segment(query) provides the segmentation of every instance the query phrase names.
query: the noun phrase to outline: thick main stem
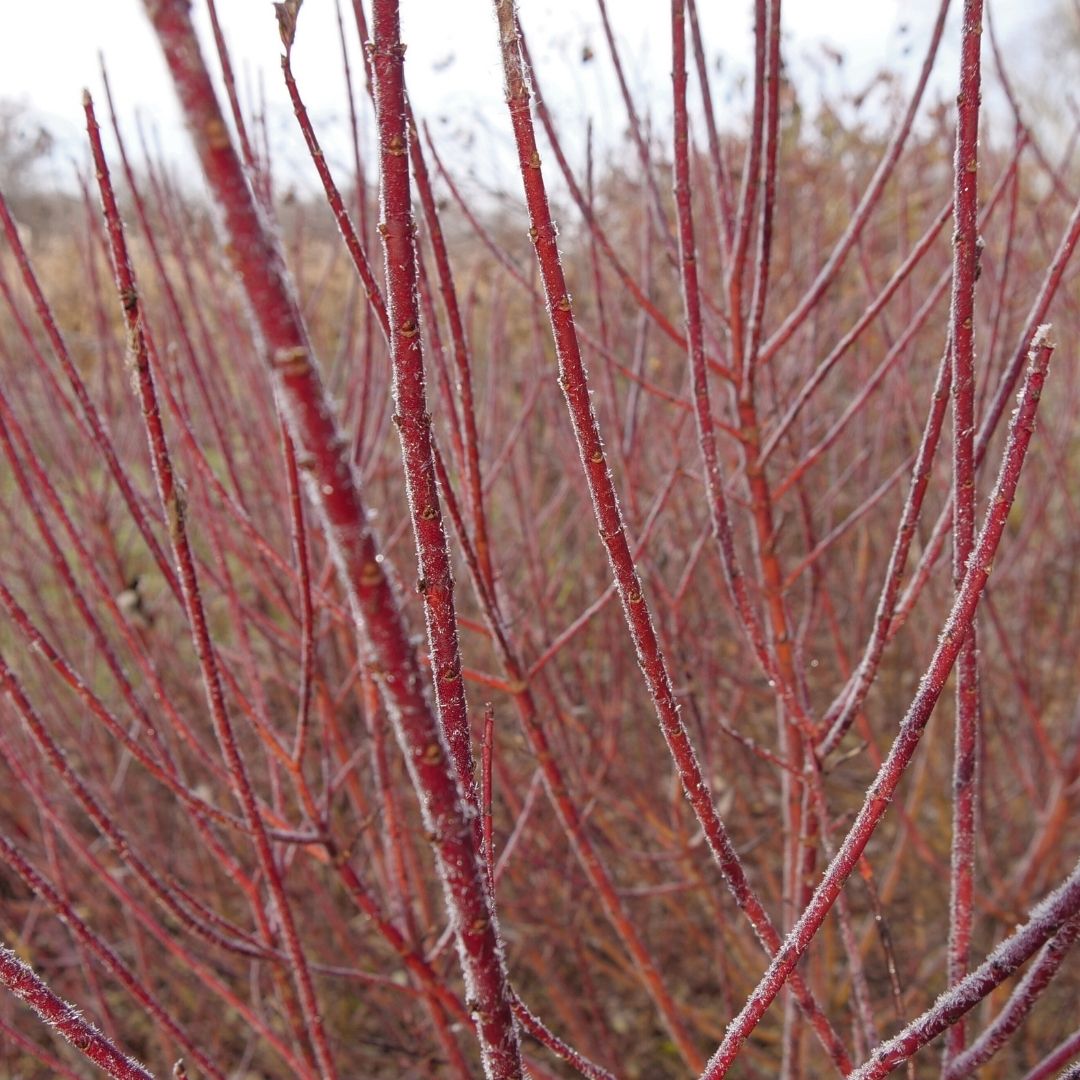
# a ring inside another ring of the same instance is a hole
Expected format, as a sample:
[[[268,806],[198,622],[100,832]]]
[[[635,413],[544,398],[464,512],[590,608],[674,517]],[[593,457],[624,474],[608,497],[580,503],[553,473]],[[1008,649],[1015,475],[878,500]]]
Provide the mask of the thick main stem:
[[[975,525],[974,405],[975,399],[974,342],[974,306],[978,261],[978,186],[977,182],[982,0],[965,0],[956,145],[954,163],[954,249],[951,314],[954,496],[953,507],[953,572],[955,589],[961,588],[974,541]],[[966,974],[971,937],[976,817],[979,699],[976,624],[972,622],[957,661],[951,862],[950,931],[948,958],[948,981],[953,986]],[[964,1047],[965,1037],[962,1019],[949,1029],[946,1041],[946,1062]]]
[[[370,51],[379,142],[382,220],[377,228],[384,245],[387,308],[393,369],[394,417],[402,452],[406,489],[418,559],[419,590],[423,598],[439,716],[462,787],[474,809],[478,806],[473,779],[473,763],[454,600],[454,584],[433,462],[431,416],[427,410],[424,365],[417,286],[417,260],[414,242],[415,224],[412,215],[403,70],[404,46],[400,39],[398,0],[378,0],[372,5],[374,40]]]
[[[146,0],[146,7],[165,54],[200,162],[223,218],[230,258],[241,282],[269,362],[277,397],[304,471],[358,627],[373,658],[382,693],[425,817],[475,1014],[487,1073],[492,1077],[521,1076],[518,1032],[511,1016],[504,959],[473,836],[472,818],[444,739],[427,700],[415,650],[409,638],[352,470],[347,443],[340,435],[281,256],[244,177],[196,40],[185,0]]]
[[[44,1022],[57,1031],[80,1052],[110,1076],[120,1080],[154,1080],[153,1076],[143,1065],[126,1055],[94,1025],[82,1017],[78,1009],[61,999],[12,951],[0,942],[0,984],[27,1004]]]

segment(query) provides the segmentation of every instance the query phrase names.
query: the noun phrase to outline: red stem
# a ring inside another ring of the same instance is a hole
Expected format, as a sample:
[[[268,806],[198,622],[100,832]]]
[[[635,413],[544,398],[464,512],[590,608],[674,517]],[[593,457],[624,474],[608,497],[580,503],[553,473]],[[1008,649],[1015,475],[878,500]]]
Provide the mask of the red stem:
[[[980,966],[939,997],[932,1007],[905,1027],[902,1031],[874,1051],[871,1060],[850,1075],[849,1080],[880,1080],[943,1031],[951,1031],[964,1015],[972,1009],[1066,926],[1075,921],[1080,910],[1080,865],[1059,888],[1029,913],[1028,923],[997,947]]]
[[[111,974],[161,1029],[165,1031],[198,1062],[200,1068],[207,1076],[223,1080],[225,1075],[200,1047],[174,1019],[116,952],[93,932],[76,911],[4,835],[0,833],[0,858],[15,871],[26,886],[45,903],[103,968]]]
[[[763,345],[760,351],[760,363],[766,363],[785,345],[813,312],[840,270],[847,256],[861,234],[896,167],[911,129],[931,73],[943,33],[950,0],[942,0],[918,81],[904,115],[848,223],[847,227],[806,292],[781,325]]]
[[[496,0],[508,105],[517,148],[533,240],[547,303],[559,366],[559,381],[568,407],[599,530],[635,649],[658,719],[690,804],[704,831],[711,850],[733,892],[770,951],[779,946],[779,938],[749,883],[726,829],[719,816],[678,709],[665,660],[627,538],[626,531],[590,397],[589,384],[582,361],[571,297],[568,293],[530,113],[530,93],[519,48],[514,5],[510,0]],[[842,1045],[830,1034],[825,1016],[814,1007],[805,986],[800,988],[805,1007],[819,1018],[820,1033],[837,1063],[844,1059]],[[695,1046],[687,1039],[683,1024],[664,1016],[689,1065],[699,1060]]]
[[[42,980],[7,947],[0,943],[0,984],[29,1005],[42,1021],[59,1032],[63,1037],[92,1062],[116,1080],[154,1080],[152,1074],[142,1065],[122,1052],[91,1023],[83,1019],[77,1009],[57,996]]]
[[[1080,1028],[1065,1039],[1050,1053],[1024,1076],[1022,1080],[1050,1080],[1051,1075],[1080,1052]],[[1078,1065],[1073,1065],[1071,1069],[1062,1074],[1059,1080],[1075,1080]]]
[[[974,335],[975,289],[978,272],[978,139],[981,73],[982,0],[964,0],[957,134],[954,162],[954,204],[953,271],[950,333],[952,365],[953,445],[953,577],[956,590],[961,588],[974,541],[975,527],[974,409],[975,405]],[[980,707],[976,624],[973,620],[957,660],[948,967],[948,984],[954,985],[967,973],[972,927],[979,726]],[[948,1031],[945,1064],[964,1048],[964,1022],[959,1019]]]
[[[1053,348],[1043,332],[1032,345],[1032,359],[1019,406],[1010,429],[1009,438],[989,508],[961,590],[957,596],[920,687],[901,724],[900,731],[836,857],[830,863],[807,908],[803,912],[739,1015],[734,1019],[703,1076],[711,1080],[724,1076],[746,1038],[753,1031],[812,941],[884,815],[906,769],[910,763],[970,627],[1004,530],[1034,426],[1035,414]]]
[[[414,239],[416,227],[412,215],[403,67],[405,47],[400,41],[398,0],[375,0],[373,7],[373,45],[370,50],[373,73],[379,143],[382,219],[378,227],[384,245],[388,316],[393,367],[393,391],[397,412],[393,419],[398,431],[405,471],[405,484],[417,552],[420,593],[423,597],[437,706],[442,726],[462,788],[472,808],[477,806],[469,725],[463,685],[452,572],[433,461],[431,415],[427,412]],[[507,1011],[502,1021],[511,1027]]]
[[[494,753],[494,713],[491,703],[486,703],[484,711],[484,730],[483,735],[481,795],[480,799],[483,830],[483,849],[486,874],[489,891],[494,896],[495,890],[494,867],[495,863],[493,817],[493,795],[492,772]]]
[[[345,440],[340,436],[280,254],[248,188],[203,61],[184,0],[147,0],[147,9],[163,49],[202,167],[222,214],[233,266],[242,283],[274,376],[275,389],[342,580],[376,666],[383,696],[423,811],[458,941],[460,960],[472,990],[485,1063],[494,1076],[520,1076],[520,1054],[509,1006],[503,957],[458,772],[423,692],[424,683],[351,468]],[[408,321],[392,322],[399,334]],[[397,144],[382,147],[387,155]]]
[[[945,1080],[959,1080],[970,1075],[998,1052],[1010,1037],[1020,1026],[1038,1001],[1040,995],[1056,974],[1080,935],[1080,916],[1074,916],[1056,935],[1048,940],[993,1022],[964,1051],[953,1058],[945,1072]]]
[[[136,283],[89,93],[84,95],[84,108],[112,252],[117,288],[121,304],[160,503],[168,524],[173,554],[178,567],[184,604],[215,734],[227,767],[233,794],[242,810],[276,909],[286,953],[306,1024],[321,1070],[332,1080],[337,1074],[307,961],[296,928],[294,917],[275,858],[246,764],[240,750],[226,702],[217,655],[212,640],[186,524],[186,500],[181,485],[176,481],[152,375]]]

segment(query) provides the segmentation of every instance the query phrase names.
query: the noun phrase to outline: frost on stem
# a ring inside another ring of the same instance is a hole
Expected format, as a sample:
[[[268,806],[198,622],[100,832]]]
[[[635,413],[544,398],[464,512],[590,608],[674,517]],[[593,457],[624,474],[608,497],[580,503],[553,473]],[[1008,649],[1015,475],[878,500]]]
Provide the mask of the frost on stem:
[[[84,1019],[77,1008],[55,995],[27,964],[6,946],[0,944],[0,981],[7,989],[26,1003],[48,1025],[53,1028],[78,1050],[116,1080],[153,1080],[152,1074],[141,1064],[118,1049],[96,1026]]]
[[[852,1074],[850,1080],[880,1080],[941,1033],[953,1029],[955,1024],[1050,940],[1080,912],[1080,863],[1066,880],[1031,911],[1025,924],[994,949],[979,966],[955,985],[941,994],[932,1006],[895,1036],[874,1050],[869,1061]]]
[[[188,494],[149,511],[139,487],[153,480],[139,442],[126,431],[139,409],[124,392],[116,303],[104,279],[96,213],[73,262],[87,271],[78,301],[89,308],[110,365],[81,353],[84,333],[71,339],[106,432],[125,433],[115,446],[134,511],[146,511],[149,538],[190,528],[226,695],[344,1076],[426,1069],[385,1063],[343,1011],[338,979],[365,984],[365,1012],[386,1033],[416,1033],[401,1050],[451,1074],[514,1073],[508,1039],[489,1034],[507,994],[489,994],[478,971],[505,965],[493,907],[477,901],[497,891],[520,986],[559,1036],[508,997],[521,1028],[587,1076],[610,1075],[571,1054],[564,1033],[613,1070],[670,1071],[676,1045],[686,1063],[743,1002],[727,997],[763,950],[803,950],[799,934],[783,938],[831,852],[830,824],[848,825],[841,761],[866,770],[898,717],[880,712],[894,673],[914,683],[909,658],[933,652],[940,619],[928,611],[876,677],[891,632],[902,625],[944,547],[952,516],[928,546],[920,514],[945,494],[941,458],[921,451],[866,651],[868,590],[890,549],[888,500],[866,495],[911,451],[903,424],[885,422],[928,406],[932,372],[917,359],[939,349],[952,252],[944,203],[949,137],[920,127],[904,157],[853,130],[839,167],[800,134],[779,81],[779,3],[759,0],[759,121],[746,133],[710,134],[712,164],[694,137],[688,93],[713,102],[692,0],[672,8],[674,109],[639,113],[622,85],[636,163],[590,155],[578,184],[508,4],[498,5],[529,222],[470,206],[445,177],[456,207],[440,252],[437,199],[423,188],[424,128],[384,95],[403,58],[399,42],[363,54],[371,86],[402,130],[379,133],[395,202],[376,203],[371,111],[347,85],[354,154],[343,198],[285,63],[281,66],[331,213],[271,194],[264,124],[245,125],[218,33],[231,119],[203,115],[191,127],[205,154],[227,268],[204,222],[203,207],[171,189],[167,170],[128,171],[143,253],[155,264],[140,292],[121,288],[123,317],[142,310],[162,345],[149,353]],[[174,973],[203,986],[192,1022],[217,1031],[223,1007],[253,1046],[255,1070],[313,1080],[319,1071],[289,977],[266,873],[257,866],[248,825],[228,806],[229,780],[197,701],[186,727],[196,669],[188,651],[175,648],[185,625],[105,474],[92,422],[54,383],[22,438],[0,405],[30,495],[0,491],[16,542],[36,497],[67,537],[43,557],[14,543],[4,548],[5,630],[22,639],[29,694],[77,693],[79,715],[43,713],[73,767],[104,799],[120,798],[133,850],[167,875],[176,857],[178,900],[214,936],[265,958],[282,989],[274,996],[206,964],[129,892],[78,807],[61,787],[15,776],[56,830],[60,869],[125,952],[150,932],[161,954],[152,976],[165,992]],[[859,957],[812,957],[785,976],[825,1051],[808,1039],[793,1007],[754,1046],[736,1047],[739,1066],[771,1075],[846,1075],[845,1048],[828,1027],[837,1023],[861,1059],[933,999],[921,985],[859,995]],[[1073,802],[1069,735],[1053,726],[1035,744],[1040,694],[988,741],[986,775],[1039,804],[1031,849],[1020,864],[1015,834],[988,835],[1013,864],[989,882],[993,906],[1038,887],[1061,848]],[[978,221],[986,237],[984,295],[999,294],[994,312],[962,320],[1015,394],[1014,354],[999,356],[1036,254],[1027,240],[1030,173],[987,146],[978,177],[999,177]],[[1003,643],[1023,642],[1016,688],[1046,657],[1045,582],[1029,569],[1067,552],[1073,532],[1054,521],[1050,500],[1067,498],[1069,476],[1037,471],[1024,529],[1052,543],[1015,545],[994,585],[1000,591]],[[521,733],[493,726],[481,817],[466,797],[436,710],[464,685],[518,710]],[[378,533],[408,561],[410,524],[430,554],[451,527],[475,593],[460,621],[467,666],[430,648],[441,624],[431,608],[453,579],[422,561],[415,594],[399,588]],[[886,784],[870,788],[875,815],[896,801],[896,845],[886,857],[909,891],[937,886],[936,830],[944,792],[902,801]],[[559,169],[579,212],[560,249],[542,185]],[[116,592],[139,571],[158,624],[133,628]],[[408,370],[410,394],[429,363],[426,401],[389,400],[392,354]],[[86,658],[63,668],[10,613],[18,596],[58,652]],[[101,619],[100,648],[65,616],[87,577],[90,622]],[[12,369],[0,401],[36,409],[38,385]],[[422,442],[449,436],[432,499]],[[910,545],[929,552],[911,593],[897,604]],[[193,841],[158,851],[150,821],[187,828]],[[332,224],[345,238],[363,287],[341,277]],[[715,429],[713,461],[703,473],[691,427]],[[299,489],[313,508],[299,581]],[[286,53],[294,46],[298,2],[279,5]],[[127,813],[155,782],[168,784],[152,814]],[[546,323],[559,343],[559,387],[544,360]],[[75,463],[71,485],[45,489],[51,463]],[[857,722],[860,748],[818,761]],[[685,11],[693,23],[698,79],[687,78]],[[465,379],[474,365],[481,425],[470,419]],[[65,542],[78,555],[71,577],[54,588]],[[1037,208],[1039,226],[1066,214],[1051,193]],[[35,359],[35,326],[21,344],[47,379],[56,358]],[[849,165],[868,180],[844,213]],[[984,667],[995,694],[1005,671],[988,647]],[[404,499],[397,439],[413,472],[411,498]],[[295,716],[293,692],[306,685],[312,721]],[[195,1074],[209,1071],[152,1019]],[[875,930],[861,895],[852,898],[860,931]],[[925,428],[937,445],[941,380]],[[369,35],[363,0],[351,8],[361,44]],[[378,531],[360,481],[384,504]],[[231,172],[229,132],[237,134],[243,174]],[[788,815],[784,843],[771,825],[781,799]],[[681,783],[674,786],[656,728],[667,740]],[[476,825],[496,867],[475,859]],[[526,935],[546,931],[551,950],[528,949]],[[3,312],[4,350],[21,297]],[[531,113],[549,136],[539,148],[527,127]],[[139,341],[129,333],[129,362],[137,386]],[[896,974],[914,957],[898,934]],[[357,51],[338,19],[344,65]],[[115,686],[100,666],[116,642]],[[819,802],[798,811],[789,795],[809,791]],[[927,674],[918,697],[940,689],[939,671]],[[191,69],[194,49],[178,45],[173,60]],[[1017,1056],[1034,1060],[1038,1023]],[[963,622],[949,625],[941,650],[953,648]],[[750,1008],[766,1010],[772,987],[756,992]],[[384,243],[394,281],[376,273]],[[125,759],[114,788],[106,786],[115,757]],[[973,582],[990,564],[967,559]],[[990,501],[990,514],[1007,513],[1008,499]]]
[[[754,1030],[812,942],[881,821],[914,754],[955,663],[985,587],[990,566],[1002,537],[1031,439],[1034,420],[1053,350],[1045,343],[1029,352],[1030,360],[1020,408],[1011,425],[991,503],[974,548],[977,556],[956,596],[935,651],[891,749],[866,794],[863,805],[811,899],[739,1014],[731,1023],[705,1074],[706,1080],[718,1080],[726,1074],[746,1037]]]
[[[1037,327],[1032,339],[1030,347],[1032,351],[1036,351],[1044,347],[1055,348],[1056,344],[1053,339],[1053,328],[1051,323],[1043,323]]]
[[[222,217],[228,252],[269,358],[307,355],[308,362],[273,373],[290,434],[300,456],[312,462],[307,478],[350,604],[378,670],[379,685],[431,833],[440,878],[456,937],[464,976],[480,1006],[478,1026],[485,1070],[492,1078],[521,1076],[517,1029],[510,1011],[505,966],[473,836],[473,817],[462,797],[464,776],[459,767],[469,749],[465,724],[446,724],[452,754],[425,763],[424,751],[443,737],[426,696],[414,645],[407,635],[395,593],[381,566],[352,463],[341,455],[342,439],[313,355],[305,324],[278,245],[245,179],[239,159],[229,143],[218,144],[209,134],[223,125],[221,109],[200,52],[185,0],[159,0],[146,4],[173,77],[206,178]],[[387,92],[399,100],[402,92],[397,6],[394,0],[377,0],[374,6],[376,39],[381,47],[372,58],[380,76],[379,101]],[[403,110],[379,107],[384,170],[398,169],[399,184],[386,186],[407,218],[408,165],[395,151],[394,133],[383,121],[403,122]],[[405,296],[389,297],[391,326],[416,325]],[[453,648],[438,667],[459,670],[452,607],[445,614]],[[460,698],[460,679],[436,683],[439,701]],[[410,505],[418,506],[419,477],[409,475]],[[404,381],[422,391],[422,370]],[[399,413],[417,402],[405,400],[399,380]],[[432,480],[429,494],[420,505],[437,506]],[[438,514],[426,523],[442,535]],[[403,340],[410,349],[419,339],[406,333]],[[429,579],[446,580],[450,575],[425,574]],[[325,1054],[319,1066],[332,1072]],[[441,547],[432,535],[429,550]],[[319,1016],[309,1018],[316,1030]]]

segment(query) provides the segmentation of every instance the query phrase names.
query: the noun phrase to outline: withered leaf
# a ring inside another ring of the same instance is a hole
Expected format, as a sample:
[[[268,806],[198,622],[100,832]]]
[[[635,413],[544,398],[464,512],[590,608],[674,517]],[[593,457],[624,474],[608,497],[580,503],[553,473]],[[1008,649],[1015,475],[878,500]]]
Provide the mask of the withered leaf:
[[[291,51],[295,38],[297,19],[302,0],[284,0],[273,4],[278,23],[280,36],[287,54]]]

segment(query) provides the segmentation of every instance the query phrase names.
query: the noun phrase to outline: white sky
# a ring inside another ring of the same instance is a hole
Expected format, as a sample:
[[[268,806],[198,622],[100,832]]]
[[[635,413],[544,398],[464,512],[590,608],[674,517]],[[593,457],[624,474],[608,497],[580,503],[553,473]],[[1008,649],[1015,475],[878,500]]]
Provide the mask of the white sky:
[[[139,0],[0,0],[4,10],[0,47],[0,98],[23,100],[42,116],[63,147],[53,175],[70,174],[70,157],[82,162],[80,93],[87,86],[104,113],[97,54],[103,51],[126,130],[134,142],[136,109],[155,130],[168,157],[183,160],[188,152],[167,76]],[[407,77],[414,108],[450,146],[455,166],[483,174],[504,156],[500,148],[508,142],[491,0],[402,0]],[[788,0],[784,7],[785,54],[801,94],[819,87],[858,89],[886,63],[911,76],[921,60],[936,0]],[[624,128],[623,114],[605,57],[603,39],[591,0],[520,0],[519,7],[549,103],[573,130],[583,131],[585,114],[592,115],[598,131]],[[333,0],[305,0],[293,59],[298,81],[331,158],[345,153],[345,104]],[[277,65],[281,48],[270,0],[217,0],[241,86],[265,85],[275,139],[283,147],[300,147]],[[670,83],[669,5],[655,0],[609,0],[609,10],[623,40],[623,56],[641,112],[652,106],[664,118]],[[730,93],[737,74],[749,68],[750,0],[698,0],[711,59],[722,57],[723,74],[716,79],[719,112],[738,112],[743,103]],[[1036,36],[1039,0],[996,0],[997,27],[1007,45]],[[279,179],[310,184],[312,170],[301,150],[277,155]],[[356,79],[361,76],[349,0],[342,0]],[[938,60],[944,86],[956,67],[952,47]],[[208,57],[213,48],[200,0],[194,4]],[[823,44],[845,54],[842,70],[826,60]],[[596,53],[596,61],[583,65],[580,54],[587,43]],[[953,43],[961,3],[953,0]]]

